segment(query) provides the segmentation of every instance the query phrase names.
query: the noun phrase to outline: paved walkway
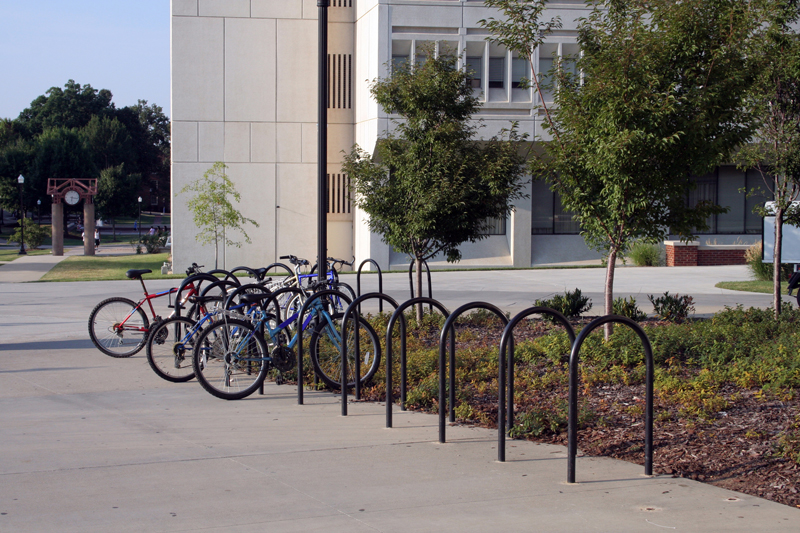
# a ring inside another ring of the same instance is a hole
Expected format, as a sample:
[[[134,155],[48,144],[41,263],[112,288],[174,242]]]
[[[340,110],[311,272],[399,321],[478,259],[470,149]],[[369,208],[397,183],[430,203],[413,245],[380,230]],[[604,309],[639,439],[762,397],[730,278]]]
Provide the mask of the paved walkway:
[[[267,385],[266,394],[230,403],[211,397],[194,382],[171,385],[155,376],[141,353],[127,359],[111,359],[94,349],[86,333],[86,317],[97,302],[114,294],[137,298],[141,288],[133,282],[12,283],[40,275],[58,257],[42,256],[19,259],[18,268],[0,271],[0,391],[0,531],[144,531],[398,532],[661,531],[800,531],[800,510],[689,480],[661,476],[645,478],[641,466],[604,458],[578,458],[576,485],[566,485],[566,456],[564,447],[509,440],[506,463],[496,463],[496,433],[482,428],[448,427],[448,444],[438,444],[435,416],[395,410],[394,429],[385,429],[383,404],[351,403],[349,417],[341,417],[338,396],[306,391],[304,405],[297,404],[295,387]],[[602,269],[492,272],[434,272],[434,295],[452,309],[466,301],[485,300],[510,310],[530,305],[533,299],[578,286],[594,297],[602,288]],[[676,292],[692,294],[705,309],[743,302],[768,306],[771,297],[715,289],[712,284],[724,279],[747,279],[743,267],[705,267],[697,269],[619,269],[617,293]],[[393,274],[384,279],[386,291],[401,300],[408,293],[407,275]],[[147,283],[150,290],[173,286],[175,279]],[[374,290],[375,277],[363,278],[364,290]],[[103,245],[100,254],[116,252]]]

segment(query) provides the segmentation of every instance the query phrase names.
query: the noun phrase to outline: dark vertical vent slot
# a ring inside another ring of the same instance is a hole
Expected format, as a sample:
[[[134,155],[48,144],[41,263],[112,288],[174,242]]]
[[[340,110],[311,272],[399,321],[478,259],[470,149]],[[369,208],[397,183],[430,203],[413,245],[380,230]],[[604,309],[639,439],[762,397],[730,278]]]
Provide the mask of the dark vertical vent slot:
[[[349,177],[345,174],[327,174],[327,189],[328,193],[327,212],[333,214],[347,214],[351,213],[351,207],[349,199]]]
[[[328,67],[329,73],[327,87],[327,92],[328,96],[327,103],[327,108],[352,109],[352,54],[328,54]]]

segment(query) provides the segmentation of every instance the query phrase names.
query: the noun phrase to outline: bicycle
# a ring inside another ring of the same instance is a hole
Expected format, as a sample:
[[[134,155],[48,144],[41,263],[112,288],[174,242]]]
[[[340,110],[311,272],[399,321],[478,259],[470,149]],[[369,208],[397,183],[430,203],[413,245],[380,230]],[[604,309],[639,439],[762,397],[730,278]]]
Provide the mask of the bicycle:
[[[287,333],[289,326],[297,321],[299,314],[295,313],[280,323],[273,314],[264,311],[263,307],[269,308],[269,302],[262,304],[265,299],[273,299],[273,295],[247,294],[241,298],[250,305],[261,305],[251,319],[224,310],[219,321],[203,330],[196,341],[192,360],[195,376],[206,391],[219,398],[230,400],[245,398],[261,387],[269,370],[274,368],[280,372],[279,381],[283,380],[283,373],[291,371],[296,365],[295,347],[300,334],[296,331],[289,341]],[[305,330],[314,322],[309,349],[314,369],[325,383],[332,388],[340,387],[341,366],[337,361],[342,343],[339,327],[342,315],[338,313],[329,314],[329,305],[317,298],[309,307],[309,314],[303,319],[300,328]],[[376,372],[380,363],[380,343],[374,330],[362,317],[357,317],[359,328],[351,328],[347,340],[350,359],[355,357],[355,329],[359,331],[360,354],[363,358],[361,383],[366,385]],[[352,379],[346,386],[355,386],[354,363],[348,365]],[[324,283],[312,285],[312,289],[317,290],[326,288]]]
[[[152,273],[151,269],[131,269],[126,272],[126,277],[132,280],[139,280],[145,296],[137,302],[123,297],[114,297],[101,301],[90,313],[88,327],[90,338],[96,347],[105,354],[117,358],[129,357],[139,352],[146,344],[150,328],[161,322],[162,318],[156,314],[151,300],[178,292],[178,287],[155,293],[148,293],[142,275]],[[202,267],[195,263],[186,271],[188,276],[199,274]],[[187,296],[197,294],[198,285],[191,284]],[[148,318],[143,308],[145,302],[149,307],[153,322]]]

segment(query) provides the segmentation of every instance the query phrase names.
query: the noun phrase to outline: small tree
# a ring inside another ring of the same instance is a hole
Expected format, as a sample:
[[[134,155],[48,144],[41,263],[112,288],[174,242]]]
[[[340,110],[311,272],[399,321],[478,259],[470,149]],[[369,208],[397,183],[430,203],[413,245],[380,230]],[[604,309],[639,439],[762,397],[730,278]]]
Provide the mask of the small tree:
[[[469,120],[480,104],[468,84],[469,74],[456,68],[457,58],[426,49],[427,62],[414,65],[407,63],[394,67],[390,77],[373,82],[369,90],[386,112],[400,115],[403,120],[395,121],[397,134],[387,133],[378,143],[375,158],[356,146],[346,158],[342,169],[350,176],[356,205],[369,215],[369,228],[395,249],[414,258],[417,272],[417,297],[422,295],[422,262],[442,252],[450,263],[461,259],[459,247],[464,242],[474,242],[486,237],[487,219],[508,216],[512,209],[511,200],[521,197],[523,160],[518,154],[519,145],[493,137],[482,144],[475,137],[477,127]],[[507,134],[508,141],[521,141],[513,127]],[[416,312],[421,319],[421,305]]]
[[[21,225],[24,223],[24,246],[29,249],[37,249],[44,241],[47,236],[48,232],[32,219],[24,218],[18,221],[20,225],[8,238],[8,242],[14,242],[19,244],[22,237]]]
[[[703,175],[730,158],[732,151],[750,136],[752,120],[744,108],[744,96],[751,80],[746,47],[758,21],[750,2],[739,0],[708,0],[701,2],[675,2],[671,0],[598,0],[589,16],[579,25],[578,40],[583,55],[575,59],[581,75],[572,75],[558,63],[549,77],[555,81],[554,107],[547,109],[545,127],[553,139],[545,143],[545,154],[532,158],[531,171],[535,178],[547,179],[580,224],[586,243],[602,252],[607,259],[604,312],[613,313],[613,287],[616,261],[635,240],[657,242],[671,232],[687,239],[706,226],[706,217],[725,210],[706,202],[693,207],[687,206],[687,193],[693,186],[690,175]],[[545,25],[538,23],[545,1],[489,0],[485,4],[502,9],[506,19],[483,21],[493,34],[491,38],[530,60],[533,50],[542,42],[543,33],[558,26],[557,20]],[[535,85],[541,93],[540,82],[533,67]]]
[[[230,238],[230,230],[240,231],[248,244],[252,242],[242,225],[249,223],[259,228],[257,221],[243,216],[232,204],[231,200],[237,203],[241,201],[241,195],[236,191],[233,183],[226,174],[227,165],[221,162],[216,162],[202,177],[183,187],[179,193],[194,193],[187,205],[193,216],[194,223],[200,231],[197,236],[197,240],[202,244],[214,243],[215,259],[215,269],[218,268],[219,244],[241,247],[241,243]]]
[[[766,188],[774,198],[775,208],[773,213],[760,212],[761,216],[775,215],[773,282],[773,307],[776,319],[780,316],[782,304],[780,282],[781,277],[782,227],[788,216],[797,217],[797,210],[792,210],[792,204],[800,194],[800,37],[794,28],[800,16],[797,0],[766,0],[764,18],[768,23],[759,39],[754,40],[754,54],[759,64],[758,74],[750,99],[751,110],[758,121],[758,130],[752,143],[744,147],[739,155],[742,166],[758,169],[763,179]]]

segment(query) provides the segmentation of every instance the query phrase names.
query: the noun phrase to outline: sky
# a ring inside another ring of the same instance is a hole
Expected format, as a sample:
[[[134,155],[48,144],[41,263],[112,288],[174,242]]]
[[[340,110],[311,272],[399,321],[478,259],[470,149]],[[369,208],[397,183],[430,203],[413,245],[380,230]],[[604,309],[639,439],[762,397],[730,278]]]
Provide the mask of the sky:
[[[52,87],[63,87],[71,79],[81,84],[111,91],[115,105],[119,108],[135,104],[141,99],[161,106],[165,114],[170,115],[170,0],[0,0],[0,20],[3,24],[0,42],[0,118],[15,118],[36,98]]]

